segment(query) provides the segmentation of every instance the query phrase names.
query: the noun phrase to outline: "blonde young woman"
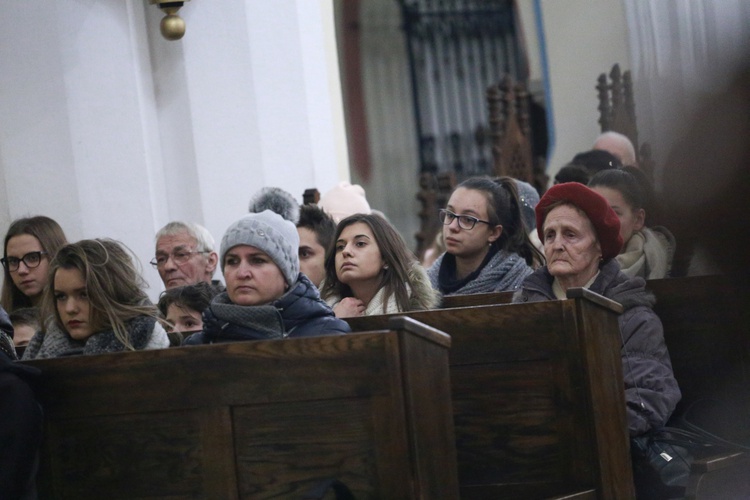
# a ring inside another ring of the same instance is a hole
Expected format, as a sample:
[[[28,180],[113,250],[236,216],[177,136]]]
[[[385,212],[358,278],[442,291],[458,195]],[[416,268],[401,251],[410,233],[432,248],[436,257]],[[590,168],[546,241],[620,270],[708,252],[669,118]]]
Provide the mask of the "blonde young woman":
[[[23,359],[49,358],[81,354],[97,354],[122,351],[164,348],[169,346],[169,340],[165,331],[159,322],[157,308],[151,304],[143,289],[144,282],[135,267],[130,255],[120,243],[107,239],[81,240],[62,247],[50,264],[49,287],[45,290],[41,310],[42,316],[45,320],[41,331],[35,334],[24,353]]]

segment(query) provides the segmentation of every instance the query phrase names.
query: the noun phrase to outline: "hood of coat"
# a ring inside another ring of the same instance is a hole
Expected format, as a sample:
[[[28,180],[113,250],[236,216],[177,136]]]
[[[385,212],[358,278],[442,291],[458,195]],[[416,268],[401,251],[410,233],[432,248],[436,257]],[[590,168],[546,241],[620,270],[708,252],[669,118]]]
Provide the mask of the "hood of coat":
[[[590,289],[595,292],[620,303],[625,310],[638,306],[644,306],[652,308],[656,301],[654,295],[646,290],[646,281],[642,278],[638,277],[630,278],[620,271],[620,267],[615,259],[611,259],[600,268],[600,272]]]
[[[411,288],[410,303],[410,310],[420,310],[433,309],[438,307],[441,300],[441,296],[439,292],[433,288],[426,269],[416,261],[411,267],[409,271],[409,283]]]
[[[279,311],[283,319],[286,331],[290,332],[294,327],[319,317],[334,316],[333,312],[329,306],[320,297],[318,289],[304,274],[300,273],[296,283],[292,288],[273,304]]]

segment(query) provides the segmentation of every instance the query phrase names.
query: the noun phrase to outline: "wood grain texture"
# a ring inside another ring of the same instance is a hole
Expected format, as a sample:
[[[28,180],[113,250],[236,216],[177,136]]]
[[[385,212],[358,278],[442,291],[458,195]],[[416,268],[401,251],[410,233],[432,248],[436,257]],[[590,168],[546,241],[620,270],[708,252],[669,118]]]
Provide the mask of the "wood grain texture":
[[[583,295],[576,299],[525,304],[479,306],[406,313],[410,317],[451,334],[450,371],[461,498],[546,498],[595,490],[598,498],[631,498],[633,494],[625,419],[624,398],[616,308],[607,302],[596,303]],[[350,318],[349,322],[354,330],[376,329],[388,324],[389,316]]]
[[[447,308],[466,307],[488,305],[511,304],[514,292],[510,291],[505,292],[494,292],[477,294],[461,295],[454,295],[444,296],[442,301],[441,308]]]
[[[432,329],[406,322],[401,329],[337,336],[250,342],[34,361],[28,363],[43,369],[40,397],[45,407],[46,433],[40,477],[41,498],[111,498],[146,499],[201,498],[298,498],[321,479],[335,477],[345,482],[360,499],[398,498],[411,499],[459,498],[446,348],[450,338]]]

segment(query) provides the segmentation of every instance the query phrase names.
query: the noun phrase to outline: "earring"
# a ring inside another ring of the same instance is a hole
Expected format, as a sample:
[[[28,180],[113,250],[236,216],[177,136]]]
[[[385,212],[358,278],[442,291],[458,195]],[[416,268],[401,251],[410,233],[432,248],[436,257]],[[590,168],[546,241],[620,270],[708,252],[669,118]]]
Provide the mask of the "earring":
[[[386,263],[383,267],[383,270],[388,270],[389,268],[389,267]]]

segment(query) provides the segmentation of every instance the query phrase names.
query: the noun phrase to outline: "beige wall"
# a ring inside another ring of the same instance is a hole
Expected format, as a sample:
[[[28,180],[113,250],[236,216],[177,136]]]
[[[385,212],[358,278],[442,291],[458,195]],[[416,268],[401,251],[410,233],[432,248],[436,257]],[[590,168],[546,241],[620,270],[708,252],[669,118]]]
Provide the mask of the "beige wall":
[[[548,174],[552,179],[559,168],[572,159],[576,153],[590,149],[599,132],[596,85],[596,79],[600,73],[609,71],[613,64],[618,62],[623,70],[630,68],[627,26],[622,0],[541,0],[543,22],[546,46],[553,121],[554,142],[548,164]]]

